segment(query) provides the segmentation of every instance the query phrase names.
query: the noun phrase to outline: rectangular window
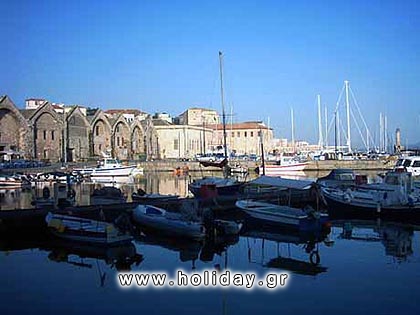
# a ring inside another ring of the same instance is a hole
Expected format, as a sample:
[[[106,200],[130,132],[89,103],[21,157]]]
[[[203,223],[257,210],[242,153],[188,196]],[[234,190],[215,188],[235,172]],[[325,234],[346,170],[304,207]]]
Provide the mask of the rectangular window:
[[[51,139],[54,140],[54,130],[52,130],[51,133]]]
[[[235,137],[235,132],[232,132],[232,138]]]
[[[247,131],[244,132],[244,137],[247,137]]]
[[[45,129],[43,132],[43,139],[46,140],[47,136],[47,132]]]
[[[120,146],[120,139],[121,138],[117,137],[117,146]]]
[[[240,132],[238,130],[237,135],[237,137],[240,137]]]
[[[254,134],[252,130],[250,133],[250,137],[254,137]]]
[[[179,148],[179,143],[178,139],[174,139],[174,141],[173,146],[174,150],[178,150]]]
[[[100,129],[99,126],[96,126],[96,136],[99,136]]]

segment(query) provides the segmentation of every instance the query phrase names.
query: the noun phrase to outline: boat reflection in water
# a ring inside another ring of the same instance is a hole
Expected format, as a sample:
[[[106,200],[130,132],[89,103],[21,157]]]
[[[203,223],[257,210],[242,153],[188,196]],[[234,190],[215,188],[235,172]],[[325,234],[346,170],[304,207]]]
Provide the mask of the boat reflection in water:
[[[328,268],[321,265],[320,250],[320,243],[330,247],[334,242],[329,239],[330,230],[317,229],[310,231],[299,231],[287,229],[279,227],[257,224],[257,222],[248,221],[242,232],[243,236],[247,237],[248,253],[248,261],[251,263],[257,263],[269,268],[277,268],[301,275],[307,275],[314,276],[327,271]],[[268,246],[267,241],[276,243],[277,247],[277,257],[271,258],[267,260],[265,256],[265,247]],[[299,258],[292,258],[292,245],[299,247]],[[286,245],[287,256],[280,253],[283,249],[281,245]],[[260,242],[261,248],[254,246]],[[302,254],[307,257],[302,259]]]
[[[8,234],[7,237],[3,235],[0,239],[0,250],[8,253],[28,249],[37,249],[48,252],[48,259],[53,262],[66,263],[74,266],[88,268],[96,267],[101,277],[101,286],[104,286],[106,273],[101,270],[100,262],[103,262],[111,268],[117,271],[131,271],[132,267],[139,266],[143,259],[143,255],[137,253],[135,245],[131,243],[122,244],[117,246],[98,246],[95,244],[87,244],[69,241],[52,237],[48,232],[38,232],[35,234]]]
[[[414,226],[411,225],[385,221],[379,219],[375,220],[344,220],[336,221],[332,224],[336,227],[341,228],[341,232],[338,238],[349,240],[368,242],[381,242],[385,248],[385,255],[396,258],[398,262],[406,261],[409,257],[413,255],[413,247],[412,247],[414,232]]]

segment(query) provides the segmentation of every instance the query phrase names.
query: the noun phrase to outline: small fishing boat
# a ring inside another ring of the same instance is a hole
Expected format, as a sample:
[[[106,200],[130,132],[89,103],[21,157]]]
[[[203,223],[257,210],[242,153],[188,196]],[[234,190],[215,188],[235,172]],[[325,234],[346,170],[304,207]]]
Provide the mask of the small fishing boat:
[[[209,177],[203,177],[202,179],[198,179],[194,180],[188,186],[189,189],[194,196],[200,198],[209,198],[221,196],[233,196],[238,195],[240,189],[244,184],[233,178]]]
[[[133,239],[130,235],[119,230],[114,224],[102,221],[93,220],[70,215],[54,214],[49,212],[45,219],[49,229],[52,233],[58,237],[74,241],[81,242],[94,243],[100,245],[111,245],[129,242]]]
[[[159,202],[174,201],[179,199],[179,195],[163,194],[155,194],[157,193],[148,194],[143,190],[142,189],[138,189],[138,191],[133,193],[132,194],[132,200],[134,201],[147,202],[147,201],[154,202]]]
[[[318,212],[309,207],[302,209],[294,208],[287,206],[277,205],[264,202],[249,200],[238,200],[235,205],[253,218],[266,221],[277,224],[282,224],[287,226],[304,230],[309,228],[313,228],[314,225],[318,225],[321,227],[328,222],[328,215],[323,213]]]
[[[267,176],[278,176],[290,172],[296,172],[303,171],[307,164],[307,162],[303,162],[298,159],[294,157],[289,157],[283,156],[274,164],[264,164],[256,168],[256,172],[261,175],[263,174]]]
[[[121,189],[114,187],[108,187],[106,186],[99,189],[95,189],[92,194],[90,200],[91,200],[91,204],[96,205],[112,204],[117,203],[124,203],[126,202],[126,198],[122,192]]]
[[[199,240],[205,239],[205,231],[204,227],[201,223],[185,220],[181,213],[173,213],[157,207],[149,205],[138,205],[133,211],[133,220],[140,225],[150,231],[158,232],[169,236]]]

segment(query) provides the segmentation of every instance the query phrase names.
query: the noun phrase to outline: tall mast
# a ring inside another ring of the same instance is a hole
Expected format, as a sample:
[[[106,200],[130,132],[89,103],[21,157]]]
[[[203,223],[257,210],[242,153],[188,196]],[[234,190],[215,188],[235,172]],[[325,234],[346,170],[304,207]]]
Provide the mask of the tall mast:
[[[382,114],[380,111],[379,118],[379,151],[382,152],[383,150],[383,134],[382,136],[383,130],[383,121]]]
[[[325,136],[324,140],[325,148],[329,147],[328,146],[328,117],[327,108],[325,105],[325,132]]]
[[[295,147],[294,126],[294,117],[293,108],[291,108],[291,134],[292,132],[291,137],[293,149],[293,151],[295,151]]]
[[[321,97],[318,93],[317,97],[318,103],[318,124],[319,138],[318,145],[320,149],[322,148],[324,144],[323,143],[323,137],[322,126],[321,109]]]
[[[219,51],[219,59],[220,75],[221,95],[222,114],[223,130],[224,151],[225,158],[229,157],[228,156],[227,154],[226,135],[226,119],[224,102],[223,83],[223,65],[222,67],[223,60],[223,56],[221,51]]]
[[[345,80],[347,81],[344,81],[345,85],[346,102],[347,118],[347,141],[348,151],[351,152],[351,143],[350,124],[350,114],[349,95],[349,81]]]

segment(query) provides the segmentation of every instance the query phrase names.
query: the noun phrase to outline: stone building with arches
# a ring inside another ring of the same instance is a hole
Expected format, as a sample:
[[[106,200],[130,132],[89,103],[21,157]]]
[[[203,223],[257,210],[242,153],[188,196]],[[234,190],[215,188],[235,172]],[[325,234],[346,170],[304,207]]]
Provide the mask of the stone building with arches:
[[[108,114],[100,109],[88,110],[80,106],[59,106],[41,99],[29,99],[31,105],[20,111],[8,96],[0,96],[0,161],[15,158],[20,158],[42,160],[48,160],[52,162],[65,161],[79,161],[101,157],[105,154],[110,154],[121,160],[135,160],[142,159],[151,160],[160,158],[158,136],[151,118],[144,113],[129,119],[117,110],[112,114]]]

